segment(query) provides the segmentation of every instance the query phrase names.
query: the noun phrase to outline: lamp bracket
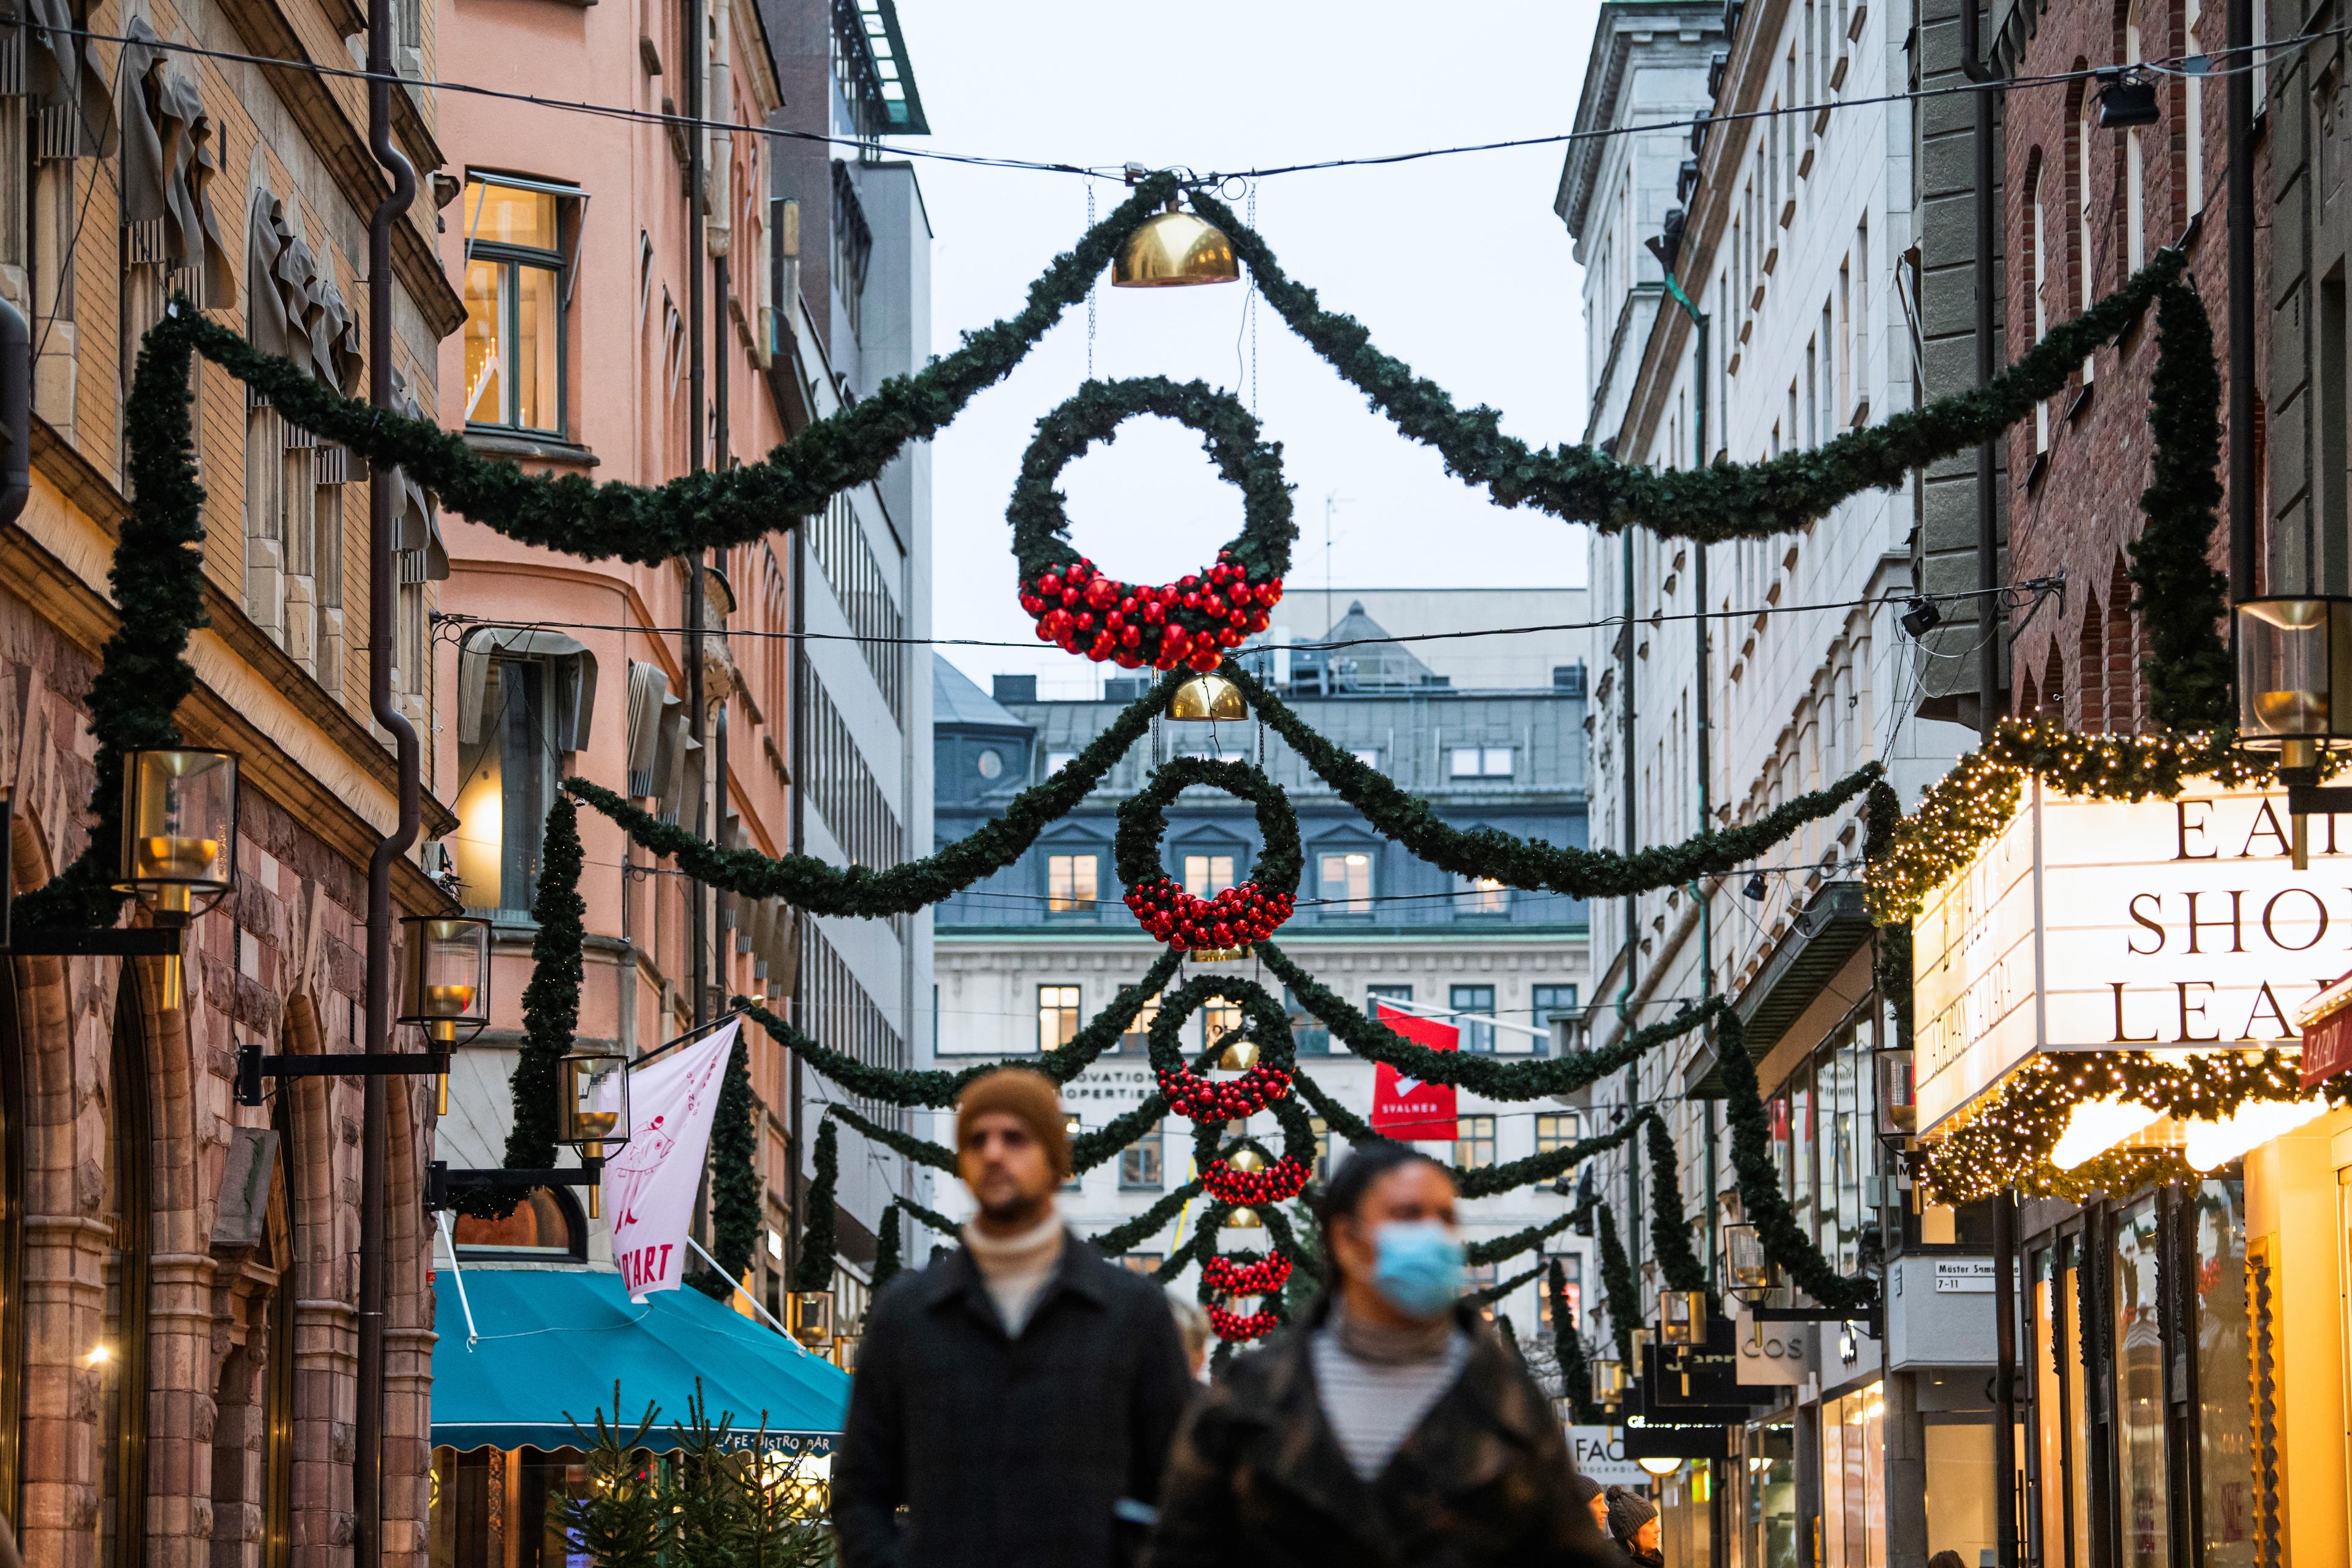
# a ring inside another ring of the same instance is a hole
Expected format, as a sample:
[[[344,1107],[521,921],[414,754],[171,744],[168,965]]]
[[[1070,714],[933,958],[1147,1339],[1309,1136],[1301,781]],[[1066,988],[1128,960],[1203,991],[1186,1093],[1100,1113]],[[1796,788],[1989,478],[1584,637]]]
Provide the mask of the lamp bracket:
[[[438,1076],[449,1070],[449,1053],[445,1050],[422,1053],[342,1053],[318,1055],[264,1054],[259,1045],[249,1043],[238,1047],[235,1097],[238,1104],[259,1107],[264,1101],[263,1080],[269,1078]]]
[[[1759,1322],[1842,1322],[1857,1320],[1855,1313],[1818,1307],[1796,1307],[1780,1308],[1758,1306],[1747,1309],[1745,1315],[1752,1321]]]
[[[2289,784],[2288,789],[2288,807],[2291,816],[2317,816],[2352,813],[2352,786]]]
[[[544,1169],[499,1167],[484,1168],[452,1168],[444,1161],[430,1162],[427,1166],[425,1206],[428,1213],[448,1208],[453,1193],[461,1189],[502,1188],[548,1186],[594,1186],[601,1182],[603,1159],[584,1159],[579,1166]]]
[[[11,931],[3,951],[14,956],[172,957],[181,952],[181,927],[162,924],[145,927],[45,929]]]

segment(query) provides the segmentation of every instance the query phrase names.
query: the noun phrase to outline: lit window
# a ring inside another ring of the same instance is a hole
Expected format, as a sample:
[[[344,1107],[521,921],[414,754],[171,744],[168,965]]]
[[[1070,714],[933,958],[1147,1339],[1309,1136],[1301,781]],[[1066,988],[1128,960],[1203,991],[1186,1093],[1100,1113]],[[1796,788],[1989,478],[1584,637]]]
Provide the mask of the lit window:
[[[1554,1152],[1581,1141],[1584,1135],[1582,1114],[1575,1110],[1552,1113],[1539,1113],[1536,1118],[1536,1152],[1539,1154]]]
[[[1458,747],[1451,749],[1449,759],[1449,776],[1456,778],[1490,777],[1511,777],[1514,772],[1514,749],[1507,746],[1495,747]]]
[[[1147,1055],[1149,1047],[1148,1036],[1160,1013],[1160,997],[1156,994],[1142,1005],[1121,1037],[1119,1049],[1123,1054]]]
[[[1045,771],[1048,775],[1055,773],[1075,761],[1077,753],[1067,752],[1052,752],[1047,754]]]
[[[1233,887],[1234,861],[1231,855],[1188,855],[1184,857],[1184,883],[1187,891],[1195,897],[1208,899]]]
[[[1160,1190],[1164,1186],[1163,1136],[1161,1125],[1156,1125],[1120,1152],[1119,1184],[1122,1190]]]
[[[1094,913],[1097,894],[1097,857],[1094,855],[1055,854],[1048,857],[1047,911],[1055,913]]]
[[[1240,1005],[1226,998],[1213,998],[1202,1006],[1203,1031],[1202,1043],[1204,1047],[1216,1046],[1229,1032],[1241,1028],[1244,1021]]]
[[[1330,1172],[1331,1137],[1328,1127],[1322,1118],[1312,1116],[1309,1120],[1316,1145],[1313,1176],[1318,1181],[1328,1181]]]
[[[1561,1265],[1565,1301],[1573,1327],[1581,1323],[1580,1297],[1582,1258],[1579,1253],[1559,1253],[1546,1261],[1557,1261]],[[1538,1317],[1542,1325],[1549,1329],[1552,1323],[1551,1294],[1547,1282],[1546,1288],[1538,1292]]]
[[[1451,777],[1460,778],[1480,776],[1483,750],[1474,747],[1456,747],[1451,751],[1449,772]]]
[[[1457,878],[1457,911],[1467,915],[1485,916],[1505,915],[1508,912],[1509,888],[1493,878]]]
[[[1080,988],[1076,985],[1040,985],[1038,991],[1039,1050],[1052,1050],[1066,1044],[1074,1038],[1079,1028]]]
[[[1491,1114],[1460,1116],[1457,1120],[1457,1132],[1454,1142],[1454,1163],[1465,1171],[1493,1167],[1496,1163],[1496,1118]]]
[[[1371,857],[1367,851],[1321,855],[1319,874],[1320,894],[1328,913],[1365,914],[1370,913],[1373,887]]]
[[[463,399],[468,425],[561,433],[565,429],[562,377],[566,258],[561,232],[565,187],[471,180],[463,194],[466,247]]]

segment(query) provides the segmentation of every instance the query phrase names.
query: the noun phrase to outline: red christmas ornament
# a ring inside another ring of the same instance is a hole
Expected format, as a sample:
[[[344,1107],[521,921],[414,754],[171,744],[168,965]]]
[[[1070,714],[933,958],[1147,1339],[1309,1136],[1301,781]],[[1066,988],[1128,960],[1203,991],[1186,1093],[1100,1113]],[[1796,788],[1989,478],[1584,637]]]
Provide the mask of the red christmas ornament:
[[[1306,1165],[1285,1155],[1261,1171],[1246,1172],[1236,1169],[1226,1160],[1219,1159],[1201,1170],[1202,1184],[1221,1201],[1236,1205],[1286,1202],[1302,1194],[1311,1173]]]
[[[1279,1320],[1270,1309],[1263,1308],[1244,1317],[1221,1305],[1210,1304],[1205,1309],[1213,1331],[1220,1340],[1232,1343],[1248,1342],[1265,1337],[1279,1326]]]
[[[1264,1296],[1279,1292],[1293,1270],[1289,1258],[1277,1251],[1262,1258],[1244,1259],[1223,1254],[1213,1255],[1202,1268],[1204,1281],[1213,1292],[1228,1297]]]

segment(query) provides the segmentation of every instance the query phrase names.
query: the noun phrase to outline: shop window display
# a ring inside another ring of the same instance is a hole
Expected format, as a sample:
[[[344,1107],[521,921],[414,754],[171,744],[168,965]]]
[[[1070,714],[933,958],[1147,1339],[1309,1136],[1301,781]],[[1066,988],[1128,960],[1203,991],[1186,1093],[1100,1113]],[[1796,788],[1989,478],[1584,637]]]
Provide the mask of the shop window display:
[[[1800,1568],[1800,1522],[1797,1500],[1794,1428],[1786,1423],[1746,1427],[1743,1447],[1745,1462],[1738,1500],[1746,1568]]]
[[[2158,1261],[2160,1229],[2157,1198],[2151,1194],[2132,1205],[2120,1215],[2114,1234],[2112,1269],[2118,1550],[2120,1568],[2167,1568],[2171,1560],[2166,1465],[2165,1345],[2161,1324]]]
[[[1874,1383],[1853,1393],[1823,1403],[1821,1408],[1822,1485],[1822,1568],[1883,1568],[1886,1563],[1884,1458],[1885,1454],[1883,1384]]]
[[[2196,1261],[2196,1367],[2201,1502],[2202,1561],[2206,1568],[2252,1568],[2257,1563],[2247,1294],[2244,1184],[2242,1174],[2202,1180],[2195,1193],[2190,1226]]]
[[[429,1568],[570,1568],[586,1560],[575,1552],[565,1521],[565,1500],[584,1493],[590,1483],[584,1458],[575,1451],[478,1449],[464,1453],[446,1447],[435,1449],[427,1550]]]

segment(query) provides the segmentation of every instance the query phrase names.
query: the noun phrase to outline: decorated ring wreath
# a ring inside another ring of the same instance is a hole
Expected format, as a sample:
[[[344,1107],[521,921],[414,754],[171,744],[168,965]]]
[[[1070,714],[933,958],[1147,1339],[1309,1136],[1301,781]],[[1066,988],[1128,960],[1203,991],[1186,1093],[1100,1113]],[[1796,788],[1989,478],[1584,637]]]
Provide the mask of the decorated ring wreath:
[[[1303,1193],[1311,1176],[1318,1146],[1310,1119],[1295,1100],[1285,1097],[1272,1107],[1283,1131],[1282,1153],[1274,1157],[1257,1139],[1245,1136],[1220,1148],[1222,1124],[1202,1123],[1196,1131],[1195,1163],[1202,1186],[1217,1200],[1234,1206],[1260,1206],[1287,1202]],[[1246,1170],[1235,1159],[1245,1152],[1254,1157]]]
[[[1020,575],[1020,603],[1035,622],[1039,639],[1124,668],[1215,669],[1227,650],[1269,625],[1269,611],[1280,599],[1296,530],[1278,445],[1260,441],[1258,423],[1234,397],[1197,381],[1181,384],[1150,376],[1108,383],[1090,382],[1039,421],[1007,510]],[[1064,497],[1054,486],[1063,469],[1097,442],[1109,442],[1124,421],[1146,414],[1173,418],[1197,431],[1221,474],[1244,492],[1244,528],[1209,567],[1164,585],[1138,584],[1105,574],[1070,544]]]
[[[1280,1004],[1262,987],[1241,977],[1200,975],[1166,996],[1147,1035],[1149,1053],[1160,1092],[1170,1108],[1197,1122],[1244,1118],[1288,1094],[1295,1058],[1287,1015]],[[1259,1046],[1260,1059],[1236,1079],[1219,1081],[1202,1076],[1186,1062],[1178,1037],[1182,1026],[1192,1015],[1213,997],[1237,1003],[1244,1016],[1241,1027],[1224,1037],[1225,1041],[1251,1040]]]
[[[1209,1289],[1226,1298],[1274,1295],[1281,1289],[1292,1272],[1291,1260],[1279,1251],[1267,1254],[1247,1253],[1212,1255],[1202,1266],[1203,1278]]]
[[[1269,937],[1292,914],[1303,860],[1297,820],[1282,790],[1260,769],[1245,761],[1180,756],[1158,766],[1145,788],[1120,804],[1115,847],[1115,868],[1128,889],[1124,900],[1147,932],[1171,947],[1189,952],[1234,950]],[[1183,790],[1197,784],[1222,790],[1254,805],[1264,844],[1251,878],[1204,900],[1165,874],[1160,847],[1167,827],[1165,809]]]

